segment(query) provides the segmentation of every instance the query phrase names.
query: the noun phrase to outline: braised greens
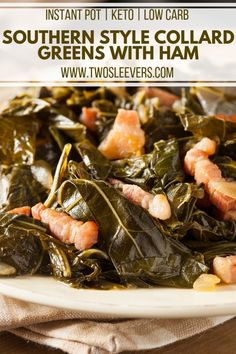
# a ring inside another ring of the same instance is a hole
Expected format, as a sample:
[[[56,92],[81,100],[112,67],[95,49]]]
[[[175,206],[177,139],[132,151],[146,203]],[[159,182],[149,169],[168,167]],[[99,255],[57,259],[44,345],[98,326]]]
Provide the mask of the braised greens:
[[[0,205],[1,209],[5,211],[13,209],[23,205],[27,205],[32,206],[41,201],[42,200],[46,199],[49,189],[50,191],[52,180],[52,176],[50,166],[44,161],[35,161],[35,163],[30,166],[26,165],[2,167],[0,173]]]
[[[172,286],[191,286],[193,281],[205,270],[207,269],[201,261],[200,257],[193,257],[187,248],[167,235],[162,225],[153,219],[146,211],[130,202],[111,187],[102,182],[79,179],[79,180],[68,181],[64,182],[60,188],[60,193],[63,204],[68,195],[80,195],[84,200],[89,211],[99,226],[100,234],[100,238],[98,246],[107,253],[121,278],[125,282],[126,278],[140,278],[145,281],[149,281],[154,284],[163,284],[168,280]],[[75,200],[72,200],[73,208],[68,208],[67,200],[66,203],[68,212],[77,215],[72,209],[77,207]],[[191,275],[185,274],[186,266]],[[103,212],[98,212],[99,207]],[[80,197],[77,202],[80,203]]]
[[[41,88],[39,95],[19,95],[8,103],[0,117],[0,276],[38,273],[50,275],[74,287],[90,287],[104,289],[131,287],[152,287],[158,285],[180,287],[191,287],[200,274],[211,271],[212,261],[216,255],[236,254],[236,221],[220,221],[212,208],[204,203],[205,193],[202,185],[197,185],[191,177],[184,175],[183,159],[187,150],[203,137],[215,139],[218,144],[216,153],[212,159],[220,168],[224,177],[229,180],[236,180],[236,122],[219,118],[215,114],[236,115],[236,100],[227,92],[220,92],[214,89],[195,88],[181,91],[182,97],[172,106],[161,106],[158,97],[148,97],[145,90],[138,89],[112,88],[87,89],[68,87]],[[46,206],[65,212],[80,221],[95,221],[99,228],[98,242],[93,248],[79,252],[73,244],[66,244],[51,236],[46,225],[28,216],[8,214],[9,210],[27,205],[31,207],[42,201]],[[98,148],[112,127],[119,108],[137,110],[140,119],[141,127],[145,133],[145,146],[141,155],[111,161],[102,155]],[[154,195],[161,193],[167,197],[171,208],[171,217],[164,221],[152,217],[146,210],[130,201],[111,183],[113,178],[127,184],[134,184]],[[83,107],[96,109],[96,131],[91,131],[80,120]]]

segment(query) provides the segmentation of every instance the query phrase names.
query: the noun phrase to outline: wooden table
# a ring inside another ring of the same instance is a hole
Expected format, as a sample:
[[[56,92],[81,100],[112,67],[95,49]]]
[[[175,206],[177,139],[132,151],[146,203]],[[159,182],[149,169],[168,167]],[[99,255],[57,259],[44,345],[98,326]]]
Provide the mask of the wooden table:
[[[236,318],[221,325],[185,340],[176,343],[157,350],[134,352],[132,354],[181,354],[185,353],[198,354],[204,353],[205,354],[221,354],[236,353]],[[28,342],[7,332],[2,332],[0,335],[0,354],[63,354],[62,350],[55,350],[41,346],[31,342]],[[122,352],[126,354],[131,354],[127,352]],[[82,352],[77,354],[83,354]]]

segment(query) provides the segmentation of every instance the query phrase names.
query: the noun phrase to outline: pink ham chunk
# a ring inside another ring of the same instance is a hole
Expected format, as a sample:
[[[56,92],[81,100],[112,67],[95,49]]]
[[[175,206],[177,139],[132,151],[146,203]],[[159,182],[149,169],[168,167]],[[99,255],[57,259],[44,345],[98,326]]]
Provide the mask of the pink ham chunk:
[[[156,97],[159,98],[160,104],[160,105],[168,107],[172,107],[175,101],[179,99],[179,97],[171,93],[161,89],[152,87],[150,88],[146,88],[144,89],[146,97],[148,98],[152,98]]]
[[[81,124],[82,122],[87,128],[93,132],[96,132],[96,121],[98,113],[98,111],[97,109],[93,107],[87,108],[88,107],[83,107],[82,109],[82,113],[80,117]]]
[[[119,109],[118,114],[115,120],[113,127],[99,147],[99,149],[104,156],[111,160],[116,159],[127,158],[133,156],[141,156],[145,142],[145,135],[143,130],[141,129],[138,115],[136,111],[130,110]]]
[[[220,170],[217,165],[212,162],[208,157],[214,154],[216,149],[216,145],[215,141],[208,138],[204,138],[199,142],[191,149],[187,153],[185,157],[184,164],[185,171],[189,174],[193,176],[198,184],[203,183],[206,191],[209,195],[209,199],[212,204],[221,212],[222,212],[223,218],[231,219],[235,220],[235,213],[231,212],[236,208],[236,199],[230,195],[226,193],[226,189],[233,189],[234,182],[228,182],[223,178]]]
[[[22,206],[24,207],[20,207],[13,209],[12,209],[9,211],[6,212],[9,214],[14,214],[23,215],[30,216],[31,214],[31,208],[28,206]]]
[[[136,185],[122,183],[121,181],[115,179],[111,179],[110,182],[113,185],[121,189],[123,195],[129,200],[135,204],[139,205],[145,209],[154,217],[163,220],[169,219],[171,216],[171,210],[170,205],[167,198],[164,194],[160,194],[154,195],[144,190]]]
[[[236,114],[229,115],[223,114],[215,114],[214,116],[215,118],[231,122],[236,123]]]
[[[57,211],[46,207],[41,203],[37,203],[32,209],[32,216],[36,219],[40,220],[47,225],[51,235],[66,243],[74,243],[76,248],[79,250],[84,250],[90,248],[97,242],[98,236],[98,227],[94,221],[88,221],[84,223],[82,221],[78,221],[74,219],[66,213]]]

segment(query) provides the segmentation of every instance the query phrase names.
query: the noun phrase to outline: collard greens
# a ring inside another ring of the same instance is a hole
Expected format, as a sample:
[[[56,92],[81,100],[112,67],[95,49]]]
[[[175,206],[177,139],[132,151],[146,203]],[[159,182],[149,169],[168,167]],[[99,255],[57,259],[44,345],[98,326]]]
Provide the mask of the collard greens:
[[[192,177],[186,175],[183,168],[183,159],[187,150],[203,137],[213,138],[217,143],[217,153],[211,158],[220,168],[224,177],[231,181],[236,179],[236,122],[217,118],[215,114],[236,115],[235,98],[224,92],[220,94],[217,90],[196,88],[181,91],[182,95],[172,106],[161,106],[158,97],[148,97],[144,89],[107,88],[89,89],[67,87],[41,88],[38,96],[21,95],[11,100],[0,116],[0,275],[40,274],[50,275],[74,287],[108,289],[130,287],[151,287],[160,285],[176,287],[192,287],[195,280],[202,274],[211,271],[213,257],[236,254],[236,222],[219,220],[212,207],[204,203],[205,193],[202,185],[197,185]],[[49,234],[48,226],[25,215],[8,214],[8,210],[27,205],[31,207],[40,201],[47,206],[66,213],[75,219],[85,222],[89,220],[97,223],[99,230],[98,244],[84,251],[80,251],[72,244],[65,244]],[[102,155],[98,148],[113,126],[119,108],[137,110],[141,126],[145,134],[145,145],[141,155],[111,161]],[[164,221],[155,218],[139,205],[132,203],[111,183],[112,179],[128,184],[134,184],[153,195],[161,193],[167,197],[171,208],[171,217]],[[83,107],[96,109],[95,129],[91,131],[79,120]]]

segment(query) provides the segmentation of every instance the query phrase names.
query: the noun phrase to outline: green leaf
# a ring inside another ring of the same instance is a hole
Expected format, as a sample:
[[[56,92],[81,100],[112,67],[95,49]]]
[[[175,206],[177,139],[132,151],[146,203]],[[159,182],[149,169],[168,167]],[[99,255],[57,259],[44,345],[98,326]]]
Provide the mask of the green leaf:
[[[207,265],[211,268],[212,268],[212,264],[213,260],[216,256],[220,256],[223,257],[231,255],[236,255],[236,242],[220,241],[215,241],[211,242],[209,241],[189,240],[185,240],[185,244],[190,248],[202,253],[204,257],[204,259]]]
[[[36,136],[39,130],[39,125],[38,121],[31,117],[11,116],[0,116],[0,163],[5,165],[18,164],[26,164],[30,165],[34,162],[34,158],[36,146]]]
[[[171,139],[166,141],[162,140],[154,144],[154,148],[150,165],[152,169],[160,180],[163,187],[167,188],[172,184],[178,182],[183,181],[184,175],[181,164],[179,154],[179,148],[178,143],[175,139]]]
[[[88,140],[83,140],[83,141],[75,145],[85,165],[93,178],[98,179],[102,179],[106,180],[109,175],[112,167],[110,161],[104,157],[96,147]]]
[[[86,179],[91,179],[90,175],[86,168],[86,166],[83,161],[79,162],[72,160],[70,160],[68,164],[68,171],[70,179],[81,179],[79,178]]]
[[[183,137],[189,135],[184,129],[179,118],[173,111],[169,110],[157,110],[154,115],[150,116],[149,120],[141,127],[145,132],[146,141],[145,146],[147,152],[152,151],[154,144],[160,140],[164,140],[172,138],[178,138]]]
[[[219,151],[218,151],[220,155],[227,155],[233,159],[236,160],[236,133],[232,133],[230,137],[219,146]]]
[[[214,158],[213,162],[218,165],[221,170],[222,174],[223,174],[224,178],[235,179],[236,181],[236,161],[231,158],[228,156],[218,156]]]
[[[171,185],[167,190],[166,193],[171,206],[172,214],[171,218],[167,221],[168,225],[172,225],[179,221],[182,223],[186,223],[190,221],[197,201],[198,199],[202,199],[204,196],[204,189],[200,186],[192,183],[188,183],[179,183]]]
[[[47,197],[47,193],[51,186],[52,181],[52,177],[50,169],[46,162],[42,161],[36,161],[34,165],[28,166],[21,165],[19,166],[14,166],[6,168],[2,168],[0,171],[0,210],[10,210],[19,207],[27,205],[32,206],[39,202],[41,202]]]
[[[207,137],[213,139],[219,140],[223,142],[230,138],[231,135],[236,132],[236,123],[224,121],[224,120],[214,118],[213,116],[209,116],[190,114],[180,114],[180,118],[185,130],[190,132],[194,135],[198,137]]]
[[[3,110],[2,115],[4,116],[13,117],[11,116],[18,117],[27,117],[32,116],[32,117],[36,114],[49,108],[50,107],[49,103],[44,100],[37,98],[33,98],[27,95],[21,95],[23,96],[18,96],[13,99],[9,102],[7,107]]]
[[[99,245],[110,257],[119,275],[124,279],[127,277],[139,277],[154,284],[160,284],[164,283],[173,286],[192,286],[193,281],[203,272],[207,270],[204,264],[192,255],[187,248],[175,240],[165,236],[164,231],[160,223],[157,222],[143,209],[131,203],[114,189],[103,182],[83,180],[65,181],[60,188],[60,194],[65,195],[65,190],[77,196],[78,194],[82,196],[99,227],[100,236]]]
[[[40,266],[43,258],[43,249],[39,240],[31,229],[35,226],[31,221],[28,225],[26,224],[22,225],[18,223],[18,220],[26,220],[27,218],[14,215],[0,213],[0,261],[12,266],[17,270],[17,274],[35,273]],[[33,231],[38,232],[37,227]]]
[[[62,182],[63,179],[67,171],[68,165],[68,157],[70,153],[71,149],[71,144],[66,144],[64,147],[60,158],[56,169],[52,185],[50,192],[44,204],[47,207],[51,207],[56,198],[56,194],[57,190]]]
[[[113,125],[117,114],[117,107],[116,107],[114,102],[107,100],[96,100],[92,102],[92,107],[97,108],[99,113],[98,112],[97,118],[95,123],[96,127],[96,135],[98,136],[99,142],[103,141]]]
[[[53,173],[55,172],[55,169],[57,164],[60,157],[61,151],[58,147],[48,130],[47,128],[42,128],[44,129],[40,129],[40,131],[38,135],[37,134],[36,145],[35,160],[43,160],[49,164]]]
[[[204,212],[200,210],[196,210],[192,216],[192,223],[189,229],[189,237],[199,240],[209,241],[213,241],[226,240],[231,241],[235,240],[236,236],[236,221],[222,221],[218,220]]]
[[[61,187],[58,192],[57,197],[58,204],[62,207],[64,211],[71,215],[74,219],[81,221],[95,220],[93,215],[90,210],[86,202],[81,195],[79,189],[75,189],[73,184],[67,183],[63,188]]]
[[[146,155],[143,155],[139,157],[134,157],[112,161],[111,162],[112,169],[111,174],[112,176],[125,182],[130,183],[136,184],[145,189],[150,189],[153,184],[153,180],[156,178],[155,174],[150,167],[150,162],[152,157],[151,153]]]
[[[152,153],[136,157],[114,161],[111,162],[112,168],[111,175],[128,183],[136,184],[146,190],[151,190],[155,194],[163,188],[167,188],[172,184],[183,180],[184,175],[179,156],[179,148],[178,143],[174,138],[166,141],[162,140],[154,144],[154,149]]]
[[[58,280],[68,283],[72,286],[77,287],[85,287],[96,284],[97,287],[102,286],[106,275],[106,270],[112,269],[108,262],[109,262],[101,251],[91,250],[89,254],[81,253],[81,257],[78,251],[71,245],[67,245],[47,234],[45,226],[38,221],[26,216],[0,213],[0,262],[3,267],[3,271],[0,270],[0,275],[14,275],[11,268],[11,274],[8,274],[9,270],[4,274],[4,270],[12,266],[17,275],[24,274],[28,274],[41,273],[54,276]],[[101,282],[99,276],[103,267],[104,272]],[[101,262],[106,262],[106,268],[104,268]],[[115,284],[110,284],[111,288]]]

